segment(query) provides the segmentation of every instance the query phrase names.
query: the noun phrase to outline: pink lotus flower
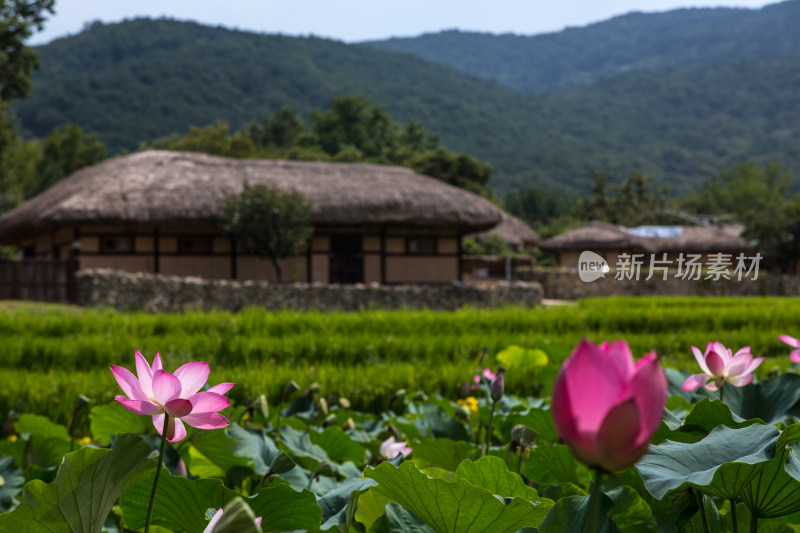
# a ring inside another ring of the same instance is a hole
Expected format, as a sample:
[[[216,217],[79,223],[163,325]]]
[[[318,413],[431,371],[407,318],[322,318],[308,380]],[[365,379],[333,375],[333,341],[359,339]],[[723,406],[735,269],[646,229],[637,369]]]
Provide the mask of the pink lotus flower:
[[[476,384],[480,383],[482,377],[486,378],[490,382],[496,379],[496,373],[491,372],[490,368],[484,368],[482,374],[475,374],[473,379]]]
[[[794,363],[800,363],[800,340],[794,338],[787,335],[778,336],[782,341],[790,346],[790,347],[795,348],[790,354],[790,360]]]
[[[383,457],[387,459],[392,459],[397,456],[398,453],[402,453],[405,457],[412,453],[413,449],[407,446],[405,441],[396,441],[394,436],[391,436],[380,445],[380,452]]]
[[[575,455],[585,464],[611,472],[623,469],[636,463],[646,452],[653,434],[659,426],[667,396],[667,381],[654,353],[650,353],[635,364],[626,341],[604,342],[598,346],[584,339],[562,366],[556,378],[552,398],[552,414],[556,430]]]
[[[703,373],[690,376],[683,384],[683,391],[689,391],[696,390],[702,386],[711,391],[718,390],[727,382],[734,386],[740,387],[749,384],[754,378],[752,373],[762,362],[763,358],[753,358],[749,346],[738,350],[735,355],[731,355],[731,351],[719,342],[708,343],[704,354],[696,347],[692,345],[692,351]]]
[[[475,374],[473,377],[474,384],[470,388],[474,390],[481,388],[479,386],[482,377],[487,379],[490,383],[496,379],[496,373],[491,372],[490,368],[484,368],[481,374]]]
[[[216,525],[221,519],[223,515],[223,509],[219,508],[212,518],[207,526],[202,533],[213,533]],[[258,517],[254,519],[255,524],[260,527],[262,521],[262,517]]]
[[[152,415],[154,426],[160,435],[163,430],[165,413],[169,415],[167,438],[171,443],[179,441],[186,437],[184,422],[194,427],[202,429],[218,429],[228,425],[228,420],[217,412],[231,405],[230,401],[223,395],[235,385],[231,383],[222,383],[202,392],[198,392],[206,382],[210,372],[208,364],[204,362],[191,362],[180,367],[173,374],[163,370],[160,355],[156,354],[151,368],[142,354],[137,350],[134,355],[138,378],[126,368],[112,365],[111,371],[126,396],[118,395],[114,398],[128,410],[137,414]]]

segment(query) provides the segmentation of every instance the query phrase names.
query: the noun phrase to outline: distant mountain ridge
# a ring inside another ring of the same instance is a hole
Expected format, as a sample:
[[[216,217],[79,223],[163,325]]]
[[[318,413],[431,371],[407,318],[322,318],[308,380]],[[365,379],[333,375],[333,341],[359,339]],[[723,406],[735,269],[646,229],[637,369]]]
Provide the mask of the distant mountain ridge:
[[[800,52],[800,0],[789,0],[758,9],[726,8],[681,9],[660,13],[630,13],[584,27],[566,29],[559,32],[527,36],[523,35],[476,33],[453,30],[407,38],[395,38],[363,43],[377,48],[408,53],[487,79],[492,79],[526,94],[537,94],[585,84],[633,70],[673,68],[682,69],[706,65],[716,65],[767,57],[780,57]]]
[[[136,149],[141,143],[223,119],[235,129],[283,106],[293,107],[306,117],[312,109],[326,108],[330,98],[349,93],[361,95],[390,112],[399,121],[419,120],[451,150],[469,153],[494,165],[493,185],[501,192],[534,184],[586,195],[592,183],[592,170],[613,172],[621,179],[633,170],[641,170],[676,192],[684,192],[711,173],[749,159],[779,162],[799,175],[800,156],[800,52],[784,52],[792,47],[743,42],[743,49],[769,49],[763,56],[693,66],[687,61],[669,68],[638,68],[599,77],[593,82],[530,96],[501,84],[405,53],[323,39],[256,34],[163,19],[137,19],[115,24],[95,23],[80,34],[56,40],[38,49],[43,69],[35,74],[31,96],[14,106],[23,132],[40,137],[68,121],[96,133],[112,152]],[[570,79],[590,74],[566,68],[581,61],[579,53],[561,61]],[[765,10],[721,10],[738,20],[741,15],[761,15]],[[607,22],[633,24],[640,16],[629,16]],[[705,13],[717,17],[717,10],[687,10],[693,16]],[[796,9],[800,0],[776,5]],[[765,42],[781,33],[761,36]],[[666,14],[651,15],[661,21]],[[567,30],[577,36],[582,29]]]

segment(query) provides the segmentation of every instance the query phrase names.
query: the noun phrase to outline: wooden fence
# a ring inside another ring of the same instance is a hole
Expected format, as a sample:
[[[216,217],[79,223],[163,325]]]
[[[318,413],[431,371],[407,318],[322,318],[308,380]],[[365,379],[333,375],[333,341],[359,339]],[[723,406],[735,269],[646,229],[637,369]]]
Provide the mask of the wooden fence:
[[[49,302],[71,303],[75,301],[75,274],[74,262],[69,260],[35,259],[24,259],[22,260],[0,260],[0,300],[29,300]]]

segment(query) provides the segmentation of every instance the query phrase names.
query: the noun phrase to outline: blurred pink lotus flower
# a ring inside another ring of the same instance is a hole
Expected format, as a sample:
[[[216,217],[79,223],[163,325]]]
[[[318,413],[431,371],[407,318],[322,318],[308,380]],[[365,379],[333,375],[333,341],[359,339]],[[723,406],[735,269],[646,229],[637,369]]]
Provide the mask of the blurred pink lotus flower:
[[[183,365],[172,374],[163,370],[160,355],[156,354],[151,367],[138,349],[135,353],[135,361],[138,378],[126,368],[111,365],[111,371],[125,394],[116,396],[115,400],[128,410],[137,414],[152,415],[154,426],[160,435],[163,431],[165,413],[169,415],[167,440],[174,443],[186,437],[184,422],[194,427],[202,429],[215,429],[226,427],[229,423],[227,419],[217,412],[231,405],[230,401],[223,395],[235,385],[231,383],[223,383],[215,386],[206,391],[198,392],[207,381],[210,371],[208,364],[204,362],[191,362]]]
[[[598,346],[584,339],[562,366],[556,378],[552,398],[552,414],[556,430],[578,459],[590,466],[613,472],[629,467],[638,461],[648,449],[652,436],[660,424],[667,397],[667,380],[653,351],[635,364],[626,341],[604,342]]]
[[[496,380],[496,373],[491,372],[490,368],[484,368],[482,374],[475,374],[473,378],[475,383],[480,383],[481,376],[485,378],[490,381]]]
[[[223,515],[223,509],[219,508],[212,518],[207,526],[202,533],[213,533],[216,525],[221,519]],[[262,517],[257,517],[254,521],[256,525],[260,527],[262,521]]]
[[[380,445],[380,454],[387,459],[392,459],[397,456],[398,453],[402,453],[405,457],[412,453],[413,449],[407,446],[405,441],[396,441],[394,436],[391,436]]]
[[[718,342],[708,343],[704,354],[696,347],[692,345],[692,351],[703,373],[690,376],[683,384],[683,391],[689,391],[696,390],[702,386],[711,391],[717,391],[727,382],[734,386],[740,387],[748,384],[753,381],[754,377],[752,373],[762,362],[763,358],[753,358],[749,346],[742,348],[732,355],[730,350]]]
[[[479,385],[482,377],[487,379],[490,383],[496,379],[496,373],[491,372],[490,368],[484,368],[482,373],[473,375],[473,379],[474,383],[471,387],[472,390],[479,389]]]
[[[790,346],[790,347],[795,348],[790,354],[790,360],[794,363],[800,363],[800,340],[794,338],[787,335],[780,335],[779,337],[782,341]]]

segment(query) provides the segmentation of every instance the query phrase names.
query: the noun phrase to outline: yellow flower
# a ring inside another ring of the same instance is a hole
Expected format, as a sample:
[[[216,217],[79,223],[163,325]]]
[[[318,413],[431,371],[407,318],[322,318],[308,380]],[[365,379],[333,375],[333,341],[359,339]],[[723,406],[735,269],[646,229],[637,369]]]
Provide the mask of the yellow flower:
[[[474,396],[470,396],[462,400],[457,400],[457,404],[467,407],[469,411],[474,413],[478,411],[478,401]]]
[[[9,436],[8,439],[9,442],[17,442],[18,440],[18,436],[13,434]]]
[[[78,440],[77,443],[81,446],[85,446],[91,443],[92,441],[93,440],[89,437],[87,436]]]

